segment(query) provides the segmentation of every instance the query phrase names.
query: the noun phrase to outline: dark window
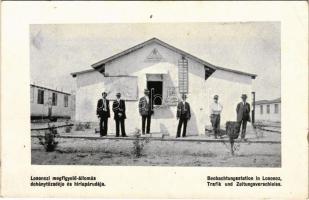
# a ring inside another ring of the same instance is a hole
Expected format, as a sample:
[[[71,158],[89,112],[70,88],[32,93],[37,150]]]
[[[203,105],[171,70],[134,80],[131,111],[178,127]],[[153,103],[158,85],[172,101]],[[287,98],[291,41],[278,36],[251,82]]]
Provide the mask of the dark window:
[[[270,112],[270,105],[267,105],[267,114],[271,113]]]
[[[101,72],[104,76],[105,75],[105,64],[102,65],[98,67],[100,74]]]
[[[213,74],[215,70],[206,66],[204,66],[205,74],[205,80],[206,80]]]
[[[162,97],[163,91],[162,87],[163,85],[162,81],[148,81],[147,83],[147,87],[150,92],[150,99],[152,103],[152,107],[154,105],[162,105]]]
[[[57,93],[52,93],[52,105],[55,106],[57,105]]]
[[[64,95],[64,107],[68,107],[68,95]]]
[[[277,114],[279,110],[278,104],[274,104],[274,113],[276,113]]]
[[[260,113],[262,116],[263,112],[263,105],[260,105]]]
[[[37,103],[40,104],[44,104],[44,90],[42,90],[38,89],[38,96]]]

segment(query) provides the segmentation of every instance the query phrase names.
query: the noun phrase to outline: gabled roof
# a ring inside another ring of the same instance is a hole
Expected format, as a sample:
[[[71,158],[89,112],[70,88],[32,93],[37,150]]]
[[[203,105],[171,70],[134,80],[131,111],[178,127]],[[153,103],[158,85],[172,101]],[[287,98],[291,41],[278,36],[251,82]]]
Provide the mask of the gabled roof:
[[[72,76],[75,77],[77,76],[75,75],[77,75],[89,72],[96,71],[95,69],[88,69],[86,70],[80,71],[71,73]]]
[[[70,93],[62,91],[55,89],[50,88],[43,86],[36,85],[34,84],[30,84],[30,87],[34,87],[39,88],[45,90],[47,90],[55,92],[64,94],[68,95],[72,95]]]
[[[281,103],[281,98],[276,98],[278,99],[268,100],[260,100],[255,102],[256,105],[267,104],[277,103]]]
[[[230,72],[249,76],[254,79],[257,75],[236,70],[224,68],[222,67],[216,66],[205,61],[182,50],[177,48],[162,41],[156,38],[152,38],[152,39],[146,41],[130,48],[112,56],[102,60],[98,62],[91,65],[94,69],[100,71],[101,68],[107,63],[122,56],[126,55],[132,52],[142,48],[147,45],[154,43],[160,44],[161,45],[184,56],[189,58],[203,65],[213,69],[216,70],[218,69]],[[82,72],[76,72],[71,74],[73,77]],[[84,71],[81,73],[87,72],[89,71]]]

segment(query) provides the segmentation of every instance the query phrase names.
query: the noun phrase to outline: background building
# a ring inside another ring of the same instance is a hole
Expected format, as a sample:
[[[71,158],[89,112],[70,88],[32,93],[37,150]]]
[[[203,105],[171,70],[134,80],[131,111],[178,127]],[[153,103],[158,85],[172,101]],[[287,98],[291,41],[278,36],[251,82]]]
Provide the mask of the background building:
[[[256,121],[264,121],[281,122],[281,98],[276,98],[278,99],[270,100],[264,100],[256,101],[255,106],[255,116]]]
[[[31,113],[31,119],[41,119],[50,117],[55,119],[58,118],[62,118],[73,119],[75,115],[75,96],[69,93],[40,86],[32,84],[30,84],[30,91]]]
[[[188,124],[188,135],[204,134],[205,126],[210,124],[210,117],[209,107],[213,100],[215,94],[219,95],[219,100],[223,106],[223,110],[221,124],[225,124],[226,121],[236,120],[236,110],[237,103],[241,101],[240,94],[248,94],[248,102],[251,102],[252,81],[257,75],[215,66],[188,53],[170,45],[158,39],[153,38],[92,65],[93,69],[72,73],[72,76],[76,78],[77,89],[76,94],[76,120],[81,121],[98,121],[96,114],[96,107],[97,101],[101,96],[101,92],[106,91],[109,93],[107,98],[113,100],[116,92],[121,92],[122,98],[126,100],[127,118],[126,122],[127,132],[133,132],[135,128],[141,128],[141,122],[138,110],[138,99],[143,96],[144,89],[147,88],[152,91],[152,99],[154,106],[154,114],[152,119],[151,132],[167,132],[172,135],[176,135],[177,120],[176,119],[176,106],[181,93],[189,94],[187,100],[190,104],[192,117]],[[114,125],[110,125],[109,132],[115,132]]]

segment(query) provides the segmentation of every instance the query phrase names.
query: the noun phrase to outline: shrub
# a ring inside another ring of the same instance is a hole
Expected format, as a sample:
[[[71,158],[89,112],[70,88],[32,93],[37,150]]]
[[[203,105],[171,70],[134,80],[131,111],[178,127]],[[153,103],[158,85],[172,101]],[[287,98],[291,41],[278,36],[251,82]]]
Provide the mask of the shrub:
[[[84,126],[86,130],[87,129],[90,129],[91,127],[91,126],[90,122],[86,122]]]
[[[71,126],[67,126],[66,128],[65,126],[65,131],[66,133],[70,133],[72,128]]]
[[[66,133],[70,133],[72,129],[72,126],[69,126],[69,121],[68,120],[65,122],[67,126],[65,127],[65,131]]]
[[[39,137],[39,143],[44,146],[44,147],[47,152],[54,151],[56,148],[59,142],[55,141],[55,137],[56,138],[58,134],[57,130],[54,125],[52,126],[51,127],[48,123],[48,130],[45,131],[45,133],[44,137]]]
[[[82,123],[79,123],[75,125],[75,130],[78,131],[84,131],[85,129]]]
[[[133,147],[133,148],[132,152],[135,157],[137,157],[137,158],[142,156],[143,155],[142,153],[145,146],[145,144],[149,143],[150,142],[150,138],[149,137],[141,138],[141,134],[139,133],[142,132],[138,129],[137,128],[134,134]]]

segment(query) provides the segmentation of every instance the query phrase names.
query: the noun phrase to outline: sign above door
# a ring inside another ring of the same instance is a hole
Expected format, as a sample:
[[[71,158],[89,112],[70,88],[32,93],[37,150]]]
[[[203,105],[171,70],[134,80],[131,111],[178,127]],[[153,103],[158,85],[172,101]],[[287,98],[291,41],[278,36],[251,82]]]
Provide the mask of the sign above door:
[[[162,56],[156,48],[154,48],[149,55],[148,55],[146,60],[149,61],[156,61],[154,62],[158,61],[160,61],[164,58]]]

